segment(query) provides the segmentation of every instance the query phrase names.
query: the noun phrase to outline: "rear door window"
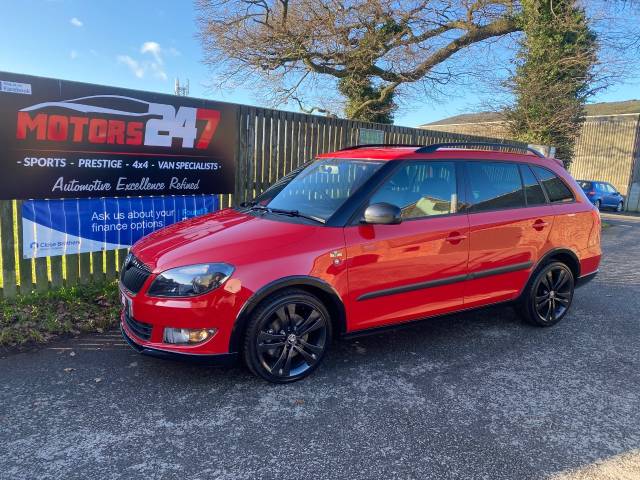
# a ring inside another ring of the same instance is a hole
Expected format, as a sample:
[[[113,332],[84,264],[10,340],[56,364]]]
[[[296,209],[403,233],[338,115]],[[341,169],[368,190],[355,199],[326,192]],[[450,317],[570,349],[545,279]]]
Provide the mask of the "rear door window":
[[[567,203],[575,200],[573,194],[569,188],[556,174],[545,168],[536,166],[532,166],[533,171],[541,182],[548,195],[549,199],[553,203]]]
[[[546,204],[546,198],[543,189],[528,165],[520,165],[520,168],[525,191],[525,195],[527,206],[532,206]]]
[[[469,191],[472,212],[516,208],[525,207],[525,196],[517,164],[498,162],[493,163],[487,162],[467,162],[466,166],[468,175]]]

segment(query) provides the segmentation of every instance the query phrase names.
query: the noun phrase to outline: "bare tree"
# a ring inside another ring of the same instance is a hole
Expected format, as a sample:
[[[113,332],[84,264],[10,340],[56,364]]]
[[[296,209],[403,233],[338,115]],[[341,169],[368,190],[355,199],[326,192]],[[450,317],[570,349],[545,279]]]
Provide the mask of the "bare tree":
[[[413,86],[437,90],[463,73],[472,71],[473,57],[456,64],[450,61],[475,45],[521,30],[518,18],[522,7],[517,0],[196,0],[199,11],[199,33],[205,52],[205,63],[228,79],[240,80],[246,85],[247,79],[259,79],[265,82],[274,93],[274,103],[296,102],[304,109],[310,92],[322,87],[324,78],[331,78],[333,90],[339,92],[345,100],[342,106],[347,117],[372,121],[391,122],[396,105],[396,95]],[[329,110],[315,105],[313,109]]]

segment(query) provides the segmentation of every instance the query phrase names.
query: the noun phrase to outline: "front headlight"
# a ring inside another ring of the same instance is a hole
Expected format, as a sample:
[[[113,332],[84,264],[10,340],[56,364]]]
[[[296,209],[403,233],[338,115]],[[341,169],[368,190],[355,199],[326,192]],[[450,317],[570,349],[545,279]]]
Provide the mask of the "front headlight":
[[[206,293],[220,286],[230,277],[234,270],[233,266],[222,263],[213,263],[211,264],[201,264],[175,268],[166,271],[157,276],[149,288],[147,295],[161,297],[190,297]]]

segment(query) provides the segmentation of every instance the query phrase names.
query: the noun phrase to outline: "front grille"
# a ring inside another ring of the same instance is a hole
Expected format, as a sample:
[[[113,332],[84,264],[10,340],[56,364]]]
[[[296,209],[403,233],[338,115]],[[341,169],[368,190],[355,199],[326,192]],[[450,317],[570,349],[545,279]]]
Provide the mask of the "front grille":
[[[151,273],[150,269],[136,258],[133,254],[129,254],[126,258],[121,271],[120,279],[123,286],[132,293],[138,293]]]
[[[135,336],[143,340],[147,341],[151,338],[152,326],[153,325],[141,322],[134,319],[125,311],[124,318],[126,324],[130,331],[135,334]]]

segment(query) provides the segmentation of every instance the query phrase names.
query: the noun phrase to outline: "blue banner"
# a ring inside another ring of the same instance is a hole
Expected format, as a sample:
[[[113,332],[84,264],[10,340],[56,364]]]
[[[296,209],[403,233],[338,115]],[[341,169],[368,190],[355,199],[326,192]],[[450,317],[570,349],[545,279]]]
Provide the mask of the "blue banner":
[[[33,200],[25,201],[22,208],[23,240],[23,258],[31,258],[107,250],[129,247],[142,237],[150,233],[173,223],[217,210],[219,206],[217,195],[192,195],[190,196],[174,196],[118,198]]]

